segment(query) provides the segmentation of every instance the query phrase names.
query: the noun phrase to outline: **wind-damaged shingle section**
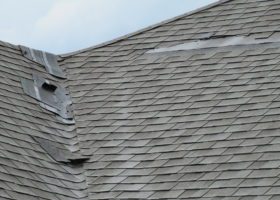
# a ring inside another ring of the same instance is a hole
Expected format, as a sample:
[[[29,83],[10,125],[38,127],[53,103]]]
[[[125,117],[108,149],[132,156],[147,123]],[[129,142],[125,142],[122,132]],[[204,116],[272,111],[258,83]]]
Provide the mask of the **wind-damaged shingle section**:
[[[40,64],[44,66],[47,72],[59,78],[65,79],[66,78],[58,63],[58,56],[55,55],[47,52],[42,51],[29,48],[24,46],[20,46],[21,51],[24,57],[28,58],[28,59]]]
[[[24,199],[67,200],[86,199],[86,186],[82,168],[76,166],[74,167],[68,164],[63,164],[56,161],[52,158],[39,142],[34,139],[36,137],[43,141],[48,141],[55,145],[65,152],[79,153],[74,125],[67,125],[58,121],[55,115],[41,108],[36,101],[24,93],[21,83],[21,78],[32,80],[32,73],[36,72],[48,78],[49,80],[56,81],[55,79],[47,74],[44,69],[36,65],[22,56],[20,51],[17,47],[1,42],[0,47],[0,142],[0,199]]]
[[[172,52],[160,54],[145,54],[130,62],[118,67],[111,65],[93,68],[99,72],[98,78],[89,81],[92,89],[87,92],[80,87],[72,85],[72,91],[84,92],[83,96],[74,98],[77,124],[82,150],[85,154],[92,154],[92,157],[85,166],[88,179],[90,199],[211,199],[228,198],[235,199],[250,198],[254,199],[261,198],[266,199],[277,198],[280,169],[278,134],[279,130],[278,109],[280,100],[278,75],[280,71],[278,64],[280,60],[280,44],[276,47],[269,44],[257,46],[232,47],[208,49],[204,51],[194,51]],[[112,77],[113,74],[120,74],[120,77]],[[84,102],[88,106],[84,109]]]
[[[27,79],[21,79],[22,86],[25,93],[30,96],[38,100],[39,103],[41,107],[46,108],[46,109],[59,115],[63,120],[63,122],[65,122],[69,124],[71,123],[75,123],[73,119],[73,116],[71,106],[72,102],[68,92],[65,88],[60,86],[60,85],[53,83],[48,80],[43,78],[37,74],[33,74],[33,79],[32,81]]]
[[[65,60],[64,66],[67,70],[69,79],[67,83],[71,92],[77,129],[83,154],[92,156],[85,166],[90,199],[165,199],[240,200],[279,199],[280,152],[279,135],[279,103],[280,43],[256,45],[233,46],[229,47],[174,51],[160,53],[146,54],[149,50],[163,48],[200,40],[209,40],[236,36],[251,37],[255,39],[279,38],[279,1],[249,1],[233,0],[189,16],[183,17],[174,21],[105,46],[73,55]]]

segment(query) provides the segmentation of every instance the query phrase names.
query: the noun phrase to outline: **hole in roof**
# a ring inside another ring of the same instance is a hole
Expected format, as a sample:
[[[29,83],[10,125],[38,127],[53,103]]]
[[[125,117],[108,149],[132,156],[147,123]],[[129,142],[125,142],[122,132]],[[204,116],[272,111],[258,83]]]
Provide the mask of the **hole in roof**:
[[[57,87],[56,85],[55,87],[55,85],[48,82],[44,82],[42,86],[42,88],[50,92],[54,93],[56,91]]]
[[[22,84],[24,92],[28,95],[38,100],[41,107],[57,114],[64,119],[63,121],[69,120],[67,122],[68,124],[72,124],[74,123],[72,111],[71,106],[72,102],[68,92],[67,92],[65,88],[64,88],[58,84],[54,84],[47,80],[39,76],[40,75],[33,74],[33,81],[31,80],[26,79],[22,79]]]
[[[85,163],[89,158],[85,157],[80,157],[82,158],[71,159],[73,158],[68,158],[68,159],[70,162],[70,164],[78,166],[77,165],[79,166]]]

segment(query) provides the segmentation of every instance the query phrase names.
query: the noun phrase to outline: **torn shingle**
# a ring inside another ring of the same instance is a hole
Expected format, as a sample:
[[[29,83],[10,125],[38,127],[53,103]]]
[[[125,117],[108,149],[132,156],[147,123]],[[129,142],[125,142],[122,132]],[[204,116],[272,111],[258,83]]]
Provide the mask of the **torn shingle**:
[[[72,102],[69,96],[69,94],[64,88],[49,81],[35,74],[33,74],[33,81],[28,80],[26,79],[22,79],[21,81],[24,92],[30,96],[38,100],[39,101],[41,106],[46,109],[57,114],[66,120],[73,120],[73,116],[70,105],[71,107]]]
[[[29,48],[24,46],[20,46],[21,51],[24,57],[28,58],[28,59],[40,64],[44,66],[47,72],[51,74],[56,77],[65,79],[65,76],[57,61],[58,57],[56,55],[46,52]]]

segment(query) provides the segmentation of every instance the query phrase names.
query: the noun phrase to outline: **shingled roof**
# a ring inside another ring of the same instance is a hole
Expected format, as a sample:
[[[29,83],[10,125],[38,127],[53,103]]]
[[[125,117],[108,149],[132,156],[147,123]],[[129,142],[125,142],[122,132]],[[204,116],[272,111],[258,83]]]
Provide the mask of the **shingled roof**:
[[[280,200],[280,25],[280,0],[227,0],[216,3],[107,43],[65,55],[57,56],[58,66],[66,76],[66,80],[51,70],[48,58],[57,57],[41,52],[42,60],[34,59],[38,52],[3,42],[0,45],[0,199],[57,200],[132,199],[238,200]],[[57,96],[59,100],[54,102],[45,95],[41,90]]]

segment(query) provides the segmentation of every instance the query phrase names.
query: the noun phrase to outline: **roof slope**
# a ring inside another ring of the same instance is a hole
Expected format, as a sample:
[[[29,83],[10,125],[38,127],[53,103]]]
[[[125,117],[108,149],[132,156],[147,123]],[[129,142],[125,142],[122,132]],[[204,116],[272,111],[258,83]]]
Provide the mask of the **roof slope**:
[[[279,99],[278,80],[279,46],[263,45],[251,45],[176,52],[157,54],[146,54],[150,49],[173,46],[200,39],[204,40],[234,36],[249,36],[256,39],[279,38],[279,1],[255,1],[234,0],[182,18],[104,46],[73,55],[65,60],[64,64],[67,71],[69,88],[72,93],[77,130],[81,148],[84,154],[92,155],[91,160],[85,165],[90,194],[90,199],[127,199],[132,198],[155,199],[229,199],[266,199],[277,198],[279,181],[279,145],[278,141],[279,121]]]
[[[0,197],[4,199],[29,199],[161,199],[240,200],[274,200],[280,197],[280,164],[279,153],[280,106],[279,73],[280,51],[279,34],[280,2],[276,0],[233,0],[222,2],[199,12],[185,15],[155,27],[104,45],[79,52],[66,57],[60,63],[67,75],[67,80],[60,80],[48,75],[42,67],[26,59],[21,55],[18,47],[5,44],[0,44],[0,110],[0,140]],[[21,78],[31,79],[34,72],[38,73],[48,79],[63,85],[69,89],[73,102],[75,125],[67,125],[60,122],[55,115],[41,108],[37,101],[24,94],[20,82]],[[57,162],[34,140],[34,136],[53,142],[66,151],[79,152],[90,158],[83,166],[73,166]],[[150,50],[179,45],[197,40],[211,42],[214,46],[183,48],[166,52],[157,53]],[[236,38],[241,35],[245,42],[250,38],[255,44],[234,43],[230,45],[219,46],[219,42]]]

